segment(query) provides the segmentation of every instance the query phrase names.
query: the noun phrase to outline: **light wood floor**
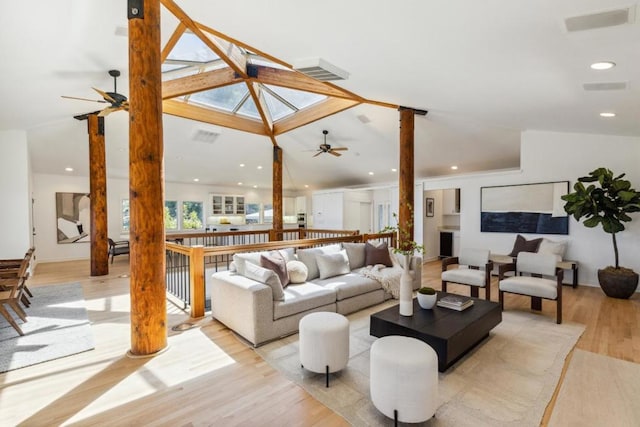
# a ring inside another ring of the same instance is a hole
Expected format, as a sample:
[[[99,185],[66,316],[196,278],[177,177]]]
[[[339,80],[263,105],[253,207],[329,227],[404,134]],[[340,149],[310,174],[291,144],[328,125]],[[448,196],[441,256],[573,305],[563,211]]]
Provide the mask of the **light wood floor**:
[[[162,354],[150,359],[129,359],[125,354],[130,346],[128,261],[124,257],[116,259],[109,276],[90,278],[88,261],[39,264],[29,286],[78,282],[82,284],[96,344],[95,350],[29,367],[0,374],[0,425],[48,426],[55,425],[79,425],[248,426],[337,426],[348,425],[344,420],[270,367],[250,348],[223,326],[209,317],[194,320],[168,303],[168,323],[170,327],[185,321],[195,323],[196,327],[184,332],[169,332],[169,349]],[[577,344],[579,349],[640,363],[640,296],[636,294],[631,300],[623,301],[606,298],[598,288],[582,287],[565,287],[564,320],[586,324],[586,331]],[[440,289],[440,263],[435,261],[424,266],[422,283]],[[522,297],[507,296],[506,308],[527,310],[528,300]],[[543,314],[554,316],[554,304],[543,302]],[[469,288],[450,286],[449,291],[466,294]],[[553,410],[553,400],[543,420],[545,425]],[[497,286],[494,282],[492,299],[497,301]]]

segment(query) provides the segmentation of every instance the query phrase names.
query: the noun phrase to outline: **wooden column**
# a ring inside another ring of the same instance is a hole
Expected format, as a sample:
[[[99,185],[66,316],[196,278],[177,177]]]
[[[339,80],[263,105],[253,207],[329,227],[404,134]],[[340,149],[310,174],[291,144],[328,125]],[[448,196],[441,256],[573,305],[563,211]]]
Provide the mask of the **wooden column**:
[[[167,323],[165,285],[164,179],[163,154],[160,39],[160,0],[146,0],[140,1],[128,0],[129,31],[129,89],[130,107],[129,112],[130,128],[129,169],[130,179],[130,260],[131,277],[130,281],[131,313],[131,354],[135,356],[153,355],[167,346]]]
[[[283,210],[282,187],[282,149],[278,146],[274,146],[273,149],[272,183],[273,224],[272,225],[274,230],[282,230],[283,226]],[[282,233],[276,233],[275,237],[277,241],[282,239]]]
[[[405,237],[412,239],[414,234],[412,217],[414,198],[414,110],[409,108],[400,107],[400,125],[399,162],[399,198],[398,225],[407,233]],[[404,246],[403,236],[399,235],[399,248]]]
[[[108,257],[107,196],[106,165],[104,125],[104,117],[100,117],[95,114],[88,115],[89,151],[90,209],[90,272],[91,276],[107,275],[109,271]]]

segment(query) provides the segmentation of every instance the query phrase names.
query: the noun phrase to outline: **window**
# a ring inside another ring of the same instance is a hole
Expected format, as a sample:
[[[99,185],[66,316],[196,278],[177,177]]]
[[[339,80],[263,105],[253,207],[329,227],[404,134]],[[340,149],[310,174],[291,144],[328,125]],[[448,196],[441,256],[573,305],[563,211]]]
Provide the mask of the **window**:
[[[186,201],[182,201],[182,229],[203,229],[203,202]]]
[[[166,230],[177,230],[178,228],[177,201],[165,201],[164,214],[164,221]]]
[[[121,205],[122,230],[124,232],[129,232],[130,228],[130,218],[129,199],[123,199]]]
[[[263,223],[268,224],[274,223],[273,222],[273,208],[272,204],[264,204],[263,207],[264,207],[263,212]]]
[[[244,206],[246,206],[246,224],[256,224],[260,223],[260,204],[256,203],[248,203]]]

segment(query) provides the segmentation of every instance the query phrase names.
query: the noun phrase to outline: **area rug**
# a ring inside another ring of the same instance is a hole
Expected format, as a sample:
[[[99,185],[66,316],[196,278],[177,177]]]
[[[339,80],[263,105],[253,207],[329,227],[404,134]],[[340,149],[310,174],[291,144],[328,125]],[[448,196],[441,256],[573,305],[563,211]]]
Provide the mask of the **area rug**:
[[[572,426],[638,426],[640,422],[640,364],[627,361],[585,351],[579,349],[575,349],[560,389],[549,424],[550,427]]]
[[[488,426],[538,426],[557,385],[566,357],[584,331],[584,325],[568,323],[557,325],[552,317],[521,311],[504,311],[502,321],[482,343],[444,373],[439,374],[439,407],[434,418],[422,424],[426,426]],[[330,376],[330,388],[325,388],[324,375],[301,370],[298,352],[298,334],[256,348],[257,352],[272,366],[355,426],[388,426],[391,421],[375,409],[369,398],[369,348],[376,338],[369,335],[369,315],[391,305],[387,303],[349,316],[350,325],[350,358],[346,369]]]
[[[94,349],[94,340],[87,314],[81,285],[77,283],[69,284],[44,286],[31,288],[33,295],[30,307],[25,309],[28,321],[24,323],[14,315],[25,335],[20,337],[4,318],[0,318],[0,373]],[[6,309],[13,314],[12,308]]]

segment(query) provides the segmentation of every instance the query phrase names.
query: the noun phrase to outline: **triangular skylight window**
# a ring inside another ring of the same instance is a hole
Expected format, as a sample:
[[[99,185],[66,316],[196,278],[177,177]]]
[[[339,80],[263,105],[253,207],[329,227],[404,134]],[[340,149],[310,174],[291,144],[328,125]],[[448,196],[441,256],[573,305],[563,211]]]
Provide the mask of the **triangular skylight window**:
[[[305,92],[293,89],[278,86],[268,85],[264,85],[278,96],[293,106],[297,109],[302,109],[328,98],[325,96],[309,92]]]
[[[246,96],[248,92],[247,86],[243,83],[239,83],[233,85],[225,86],[203,92],[197,92],[192,94],[189,98],[189,102],[196,102],[203,105],[225,110],[231,112],[235,111],[237,107]]]
[[[237,112],[238,114],[246,116],[257,119],[260,119],[260,115],[258,111],[256,106],[251,97],[246,99],[246,100],[238,110]]]
[[[219,58],[201,39],[194,34],[188,31],[183,33],[178,41],[167,57],[167,61],[175,61],[187,63],[207,63],[215,60]]]

